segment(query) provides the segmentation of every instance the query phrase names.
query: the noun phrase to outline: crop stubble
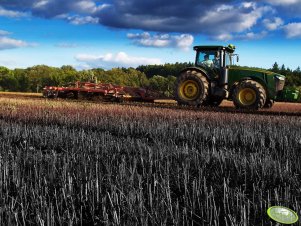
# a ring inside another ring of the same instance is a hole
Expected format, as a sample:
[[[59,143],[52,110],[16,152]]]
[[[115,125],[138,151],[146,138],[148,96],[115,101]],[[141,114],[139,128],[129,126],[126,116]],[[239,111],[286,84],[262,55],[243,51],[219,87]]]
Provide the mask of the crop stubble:
[[[270,221],[266,216],[266,209],[272,205],[284,205],[293,209],[300,214],[301,188],[300,176],[301,168],[300,160],[301,150],[301,120],[299,116],[247,114],[235,112],[200,111],[159,107],[93,103],[62,101],[52,101],[36,98],[13,98],[2,95],[0,99],[0,185],[1,193],[0,224],[18,224],[77,225],[81,224],[112,225],[184,225],[269,225]]]

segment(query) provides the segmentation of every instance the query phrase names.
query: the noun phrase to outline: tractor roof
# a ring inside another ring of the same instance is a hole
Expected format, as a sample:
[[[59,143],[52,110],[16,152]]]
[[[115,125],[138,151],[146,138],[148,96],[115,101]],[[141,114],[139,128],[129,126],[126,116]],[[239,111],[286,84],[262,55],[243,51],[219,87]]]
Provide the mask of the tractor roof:
[[[231,45],[225,46],[227,47],[221,46],[196,46],[195,45],[193,49],[197,51],[213,51],[226,50],[228,52],[233,53],[235,50],[235,46],[230,44]]]

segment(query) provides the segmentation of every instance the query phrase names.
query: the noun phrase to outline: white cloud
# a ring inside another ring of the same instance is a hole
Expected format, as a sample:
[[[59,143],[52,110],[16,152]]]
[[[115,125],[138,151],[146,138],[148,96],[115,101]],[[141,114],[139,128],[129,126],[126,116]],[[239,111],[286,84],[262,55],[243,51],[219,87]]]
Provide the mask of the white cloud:
[[[230,37],[230,33],[237,33],[244,32],[250,29],[255,26],[260,18],[267,12],[273,12],[273,9],[269,6],[265,6],[257,7],[256,3],[249,2],[241,3],[241,5],[235,10],[232,9],[231,6],[227,7],[226,6],[222,7],[218,7],[212,10],[207,12],[199,18],[199,26],[203,28],[203,30],[210,34],[214,37],[216,37],[220,40]],[[222,31],[229,31],[225,32]]]
[[[85,54],[77,54],[75,57],[76,60],[79,61],[86,62],[90,62],[103,61],[105,57],[106,56],[98,55],[100,56],[95,55]]]
[[[221,41],[227,41],[232,39],[234,37],[232,35],[228,33],[223,33],[225,34],[220,34],[213,37],[213,39]]]
[[[255,9],[256,7],[256,3],[254,2],[242,2],[241,5],[242,8],[250,8]]]
[[[237,35],[236,37],[237,39],[248,40],[256,40],[264,38],[267,34],[267,32],[265,31],[263,31],[259,33],[249,32],[245,33],[247,34]]]
[[[301,38],[301,22],[297,23],[290,23],[284,26],[284,28],[283,28],[286,34],[286,37],[289,38]]]
[[[0,30],[0,36],[6,36],[11,34],[12,33],[4,30]]]
[[[78,45],[74,43],[70,43],[62,42],[63,43],[58,43],[54,46],[61,48],[74,48],[78,46]]]
[[[7,37],[0,37],[0,50],[16,48],[32,46],[35,44],[31,44],[21,40],[14,39]]]
[[[266,37],[267,33],[266,31],[258,32],[260,33],[255,33],[251,31],[241,34],[234,34],[234,35],[227,33],[221,34],[213,37],[213,39],[225,42],[225,41],[234,40],[256,40],[261,39],[265,37]]]
[[[278,5],[285,5],[283,6],[292,5],[298,3],[300,3],[300,0],[267,0],[265,1],[271,4]]]
[[[107,68],[118,67],[136,67],[140,65],[159,64],[161,64],[161,60],[157,58],[150,58],[131,56],[123,52],[119,52],[116,54],[108,53],[104,55],[81,54],[76,55],[75,58],[77,61],[86,63],[87,64],[92,67],[103,67]]]
[[[0,6],[0,16],[9,17],[16,18],[20,17],[24,17],[28,15],[27,14],[22,12],[10,10],[4,9],[4,8]]]
[[[91,14],[96,13],[110,6],[109,4],[104,4],[97,6],[95,3],[95,2],[88,0],[85,0],[81,1],[74,3],[73,8],[76,12],[81,13],[86,13]]]
[[[219,6],[218,6],[216,10],[218,12],[227,10],[231,10],[235,7],[231,5],[227,5],[223,4]]]
[[[67,19],[71,24],[77,25],[90,24],[97,24],[99,22],[99,18],[95,18],[90,16],[67,16],[66,20]]]
[[[275,30],[279,28],[279,27],[283,25],[283,23],[284,23],[282,19],[278,17],[274,17],[273,19],[264,19],[263,22],[264,26],[269,30]]]
[[[182,34],[178,36],[173,36],[173,37],[175,40],[176,46],[180,48],[181,49],[185,50],[189,50],[192,44],[193,44],[194,38],[192,35],[186,34]]]
[[[179,48],[183,50],[189,50],[194,40],[193,36],[189,34],[174,35],[164,34],[157,34],[152,36],[150,33],[146,32],[142,33],[140,33],[134,34],[131,33],[127,34],[127,38],[134,40],[134,44],[143,46],[148,47],[168,47]]]
[[[293,8],[288,12],[295,11],[301,12],[297,9],[301,0],[267,0],[261,1],[257,0],[235,1],[224,0],[212,1],[201,0],[197,1],[193,0],[186,0],[164,1],[164,5],[159,1],[147,1],[142,4],[140,0],[121,0],[115,1],[87,0],[28,0],[24,1],[18,0],[7,0],[0,2],[0,14],[12,17],[16,17],[21,15],[25,12],[34,16],[49,19],[54,18],[66,20],[75,25],[90,24],[101,24],[108,27],[130,29],[136,29],[146,31],[177,34],[195,33],[204,35],[210,38],[215,37],[222,39],[242,33],[251,32],[254,27],[258,25],[261,29],[264,24],[258,23],[261,18],[270,18],[265,22],[268,29],[275,30],[279,23],[278,19],[274,21],[270,19],[276,11],[283,13],[282,9]],[[150,37],[136,38],[135,43],[145,46],[160,47],[176,47],[184,49],[188,49],[193,37],[188,35],[177,37],[171,34],[169,38],[162,37],[162,35],[150,35]],[[295,18],[298,18],[299,13]]]
[[[127,34],[127,37],[134,40],[134,43],[142,46],[151,47],[166,47],[170,45],[171,45],[171,43],[170,36],[167,34],[162,34],[151,36],[151,34],[147,32],[145,32],[140,34],[138,33],[134,34],[130,33]]]
[[[48,0],[41,0],[37,2],[33,5],[33,8],[41,8],[39,9],[44,8],[45,8],[49,2]]]
[[[30,47],[37,46],[37,44],[35,43],[29,43],[25,41],[12,38],[8,37],[8,36],[12,33],[4,30],[0,30],[0,50],[10,49],[17,48],[26,47]]]

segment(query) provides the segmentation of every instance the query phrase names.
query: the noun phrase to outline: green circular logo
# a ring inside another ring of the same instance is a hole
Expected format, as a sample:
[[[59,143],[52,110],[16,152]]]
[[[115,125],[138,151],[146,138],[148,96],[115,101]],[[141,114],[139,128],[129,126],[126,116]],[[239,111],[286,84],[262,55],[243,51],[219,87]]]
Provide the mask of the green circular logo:
[[[268,216],[275,221],[279,223],[286,224],[292,224],[297,222],[298,220],[298,215],[292,210],[286,207],[278,206],[271,206],[267,211]]]

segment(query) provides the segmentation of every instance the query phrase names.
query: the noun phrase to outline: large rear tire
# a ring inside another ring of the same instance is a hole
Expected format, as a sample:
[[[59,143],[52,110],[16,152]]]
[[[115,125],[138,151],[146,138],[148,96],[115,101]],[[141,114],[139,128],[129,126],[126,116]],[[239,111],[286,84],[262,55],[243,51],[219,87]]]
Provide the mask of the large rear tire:
[[[180,76],[177,79],[174,92],[175,100],[179,103],[177,104],[181,105],[200,106],[208,97],[209,83],[206,77],[200,72],[196,70],[187,70],[182,72]]]
[[[266,99],[266,92],[262,85],[259,83],[255,81],[251,80],[247,80],[240,82],[234,89],[232,98],[235,106],[236,106],[236,108],[244,109],[257,110],[265,105]]]

